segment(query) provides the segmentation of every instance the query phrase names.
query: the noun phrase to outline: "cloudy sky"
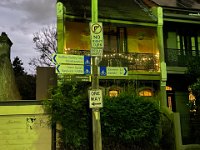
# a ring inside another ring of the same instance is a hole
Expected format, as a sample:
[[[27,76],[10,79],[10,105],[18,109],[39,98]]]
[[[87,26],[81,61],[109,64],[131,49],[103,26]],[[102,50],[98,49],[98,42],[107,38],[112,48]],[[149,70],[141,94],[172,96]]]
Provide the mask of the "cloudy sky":
[[[11,60],[13,60],[13,58],[17,56],[22,60],[24,64],[24,68],[29,72],[29,68],[28,62],[31,60],[29,59],[38,55],[34,48],[34,45],[32,41],[33,35],[34,33],[39,31],[43,28],[56,23],[56,0],[0,0],[0,35],[2,31],[3,32],[6,32],[8,36],[11,40],[13,42],[13,46],[11,48]]]

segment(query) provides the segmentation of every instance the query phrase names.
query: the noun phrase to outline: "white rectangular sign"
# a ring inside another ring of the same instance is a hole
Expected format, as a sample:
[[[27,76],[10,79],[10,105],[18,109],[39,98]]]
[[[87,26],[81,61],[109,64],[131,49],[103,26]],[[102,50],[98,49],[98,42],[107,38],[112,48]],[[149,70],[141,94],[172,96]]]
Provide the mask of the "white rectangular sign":
[[[89,107],[92,108],[102,108],[103,106],[103,105],[102,90],[98,89],[94,90],[89,90]]]
[[[90,32],[91,48],[91,56],[101,56],[103,52],[104,43],[103,32],[103,27],[101,22],[97,22],[99,23],[90,23]]]

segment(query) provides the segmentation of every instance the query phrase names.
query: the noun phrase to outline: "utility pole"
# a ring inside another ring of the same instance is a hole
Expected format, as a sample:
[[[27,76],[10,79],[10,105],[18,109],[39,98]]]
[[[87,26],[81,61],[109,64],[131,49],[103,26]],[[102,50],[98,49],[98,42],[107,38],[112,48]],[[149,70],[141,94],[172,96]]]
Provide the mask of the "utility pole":
[[[102,150],[102,145],[101,130],[100,113],[99,107],[95,108],[92,108],[92,121],[93,139],[93,150]],[[99,95],[102,100],[102,91],[99,90],[99,81],[98,68],[99,62],[100,60],[98,56],[91,55],[92,57],[92,90],[94,94],[96,89],[98,94],[95,95]],[[91,0],[91,8],[92,24],[98,23],[98,0]],[[100,26],[96,26],[95,28],[94,26],[94,30],[99,27]],[[91,45],[91,52],[93,48]],[[101,106],[102,108],[102,103]],[[91,92],[90,94],[92,94]],[[92,41],[92,38],[91,39]],[[94,105],[94,102],[93,103]]]

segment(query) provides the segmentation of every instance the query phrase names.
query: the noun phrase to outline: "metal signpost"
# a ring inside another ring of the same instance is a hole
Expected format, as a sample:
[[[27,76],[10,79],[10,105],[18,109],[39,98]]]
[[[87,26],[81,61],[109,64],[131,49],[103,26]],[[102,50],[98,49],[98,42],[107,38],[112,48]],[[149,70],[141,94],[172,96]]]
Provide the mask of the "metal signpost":
[[[90,28],[91,46],[92,66],[92,90],[87,93],[89,93],[90,101],[94,101],[99,98],[100,101],[96,102],[89,102],[93,105],[99,105],[96,103],[102,103],[102,93],[100,89],[99,90],[99,85],[98,68],[99,58],[96,56],[100,56],[102,55],[103,47],[103,31],[102,24],[100,23],[98,23],[98,0],[91,0],[92,9],[91,10],[92,21],[90,24]],[[100,116],[99,107],[94,108],[94,107],[91,106],[92,110],[92,117],[93,137],[93,150],[102,150],[102,144],[101,131]],[[96,90],[97,92],[97,93],[95,92]]]

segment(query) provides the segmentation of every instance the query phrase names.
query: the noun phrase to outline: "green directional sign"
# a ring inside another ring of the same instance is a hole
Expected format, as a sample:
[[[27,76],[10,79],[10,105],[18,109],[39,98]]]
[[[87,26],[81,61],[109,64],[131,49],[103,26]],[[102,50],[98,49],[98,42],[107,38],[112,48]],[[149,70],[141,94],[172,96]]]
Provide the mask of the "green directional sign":
[[[89,75],[90,76],[86,75],[72,75],[60,74],[58,77],[60,78],[58,79],[64,82],[64,81],[68,81],[83,82],[91,82],[91,76]]]
[[[90,65],[91,61],[91,60],[90,56],[76,55],[59,54],[54,54],[52,59],[54,63],[59,64],[75,64],[86,65]]]
[[[71,74],[91,74],[91,68],[90,66],[78,65],[57,65],[56,68],[56,73]]]

